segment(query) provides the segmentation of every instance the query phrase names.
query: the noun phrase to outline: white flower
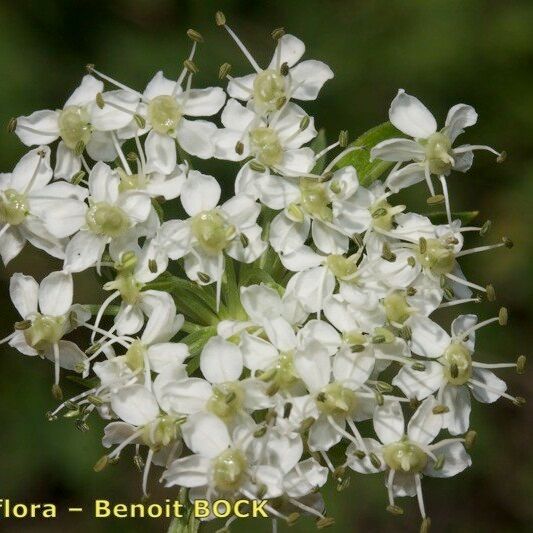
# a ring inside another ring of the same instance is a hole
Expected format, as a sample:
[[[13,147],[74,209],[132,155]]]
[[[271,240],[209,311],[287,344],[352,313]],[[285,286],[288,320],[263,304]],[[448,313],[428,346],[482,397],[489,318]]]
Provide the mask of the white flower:
[[[57,202],[45,217],[46,226],[53,234],[64,237],[75,234],[66,247],[65,254],[64,269],[69,272],[80,272],[100,262],[103,253],[108,243],[115,247],[115,255],[121,250],[127,250],[128,242],[136,242],[139,237],[150,233],[156,228],[150,228],[154,215],[150,217],[153,211],[149,195],[145,191],[131,190],[121,191],[119,175],[105,163],[97,162],[89,176],[89,188],[88,205],[83,201],[67,203]]]
[[[463,145],[455,148],[452,146],[457,137],[464,132],[464,128],[473,125],[477,122],[477,113],[470,105],[458,104],[449,109],[444,129],[437,131],[437,122],[428,109],[416,98],[407,94],[401,88],[390,106],[389,117],[393,125],[406,135],[414,140],[397,138],[383,141],[372,148],[371,154],[373,158],[401,163],[411,161],[416,161],[390,173],[386,183],[392,191],[397,191],[426,179],[432,196],[434,191],[430,176],[432,174],[441,176],[449,174],[451,170],[465,172],[471,167],[473,160],[473,151],[477,149],[488,150],[500,157],[499,153],[487,146]]]
[[[109,131],[121,127],[132,119],[128,113],[115,108],[106,110],[105,118],[101,111],[97,111],[96,98],[103,90],[103,83],[90,75],[86,75],[77,89],[73,92],[62,109],[57,111],[47,110],[37,111],[26,117],[17,117],[15,132],[24,144],[28,146],[53,143],[58,137],[62,138],[57,148],[55,171],[55,177],[69,180],[82,168],[82,153],[86,149],[91,158],[96,160],[111,161],[118,155]],[[130,112],[138,103],[127,96],[127,91],[117,91],[108,97],[112,99],[118,96],[123,106],[129,106]]]
[[[62,236],[53,235],[42,220],[49,208],[50,202],[57,201],[66,204],[84,199],[84,190],[66,183],[57,183],[49,184],[53,176],[50,164],[50,151],[48,147],[40,147],[29,152],[22,157],[11,173],[0,174],[0,254],[5,265],[20,253],[27,241],[51,255],[58,258],[63,258],[66,241]]]
[[[477,324],[477,315],[461,315],[453,321],[451,328],[452,336],[447,336],[447,346],[436,361],[425,362],[426,369],[418,372],[407,366],[403,367],[391,383],[397,386],[408,396],[421,400],[436,392],[439,404],[447,407],[447,412],[443,413],[444,425],[453,436],[464,433],[468,430],[471,407],[470,392],[479,402],[492,403],[503,395],[514,401],[512,397],[505,394],[507,387],[504,381],[498,378],[489,368],[508,367],[517,366],[512,364],[491,365],[473,361],[472,357],[475,347],[475,330],[482,326]]]
[[[185,212],[191,217],[186,220],[173,220],[163,224],[156,238],[159,247],[166,250],[169,257],[174,260],[184,257],[184,267],[189,278],[202,284],[220,282],[224,269],[224,254],[248,264],[259,257],[267,246],[261,239],[261,229],[256,223],[260,210],[260,205],[247,195],[237,195],[218,207],[221,191],[220,186],[213,177],[190,170],[180,197]]]
[[[80,307],[72,305],[73,295],[73,283],[71,275],[61,272],[54,272],[45,277],[39,285],[33,277],[15,273],[10,280],[10,295],[13,302],[23,320],[9,337],[9,345],[15,348],[23,354],[32,356],[39,355],[47,358],[55,364],[55,386],[58,387],[59,381],[60,367],[81,373],[85,371],[87,362],[87,357],[74,342],[63,340],[64,336],[87,320],[88,316]]]
[[[251,110],[244,107],[234,99],[229,99],[222,113],[221,120],[224,128],[217,131],[215,157],[228,160],[239,161],[252,157],[259,169],[270,169],[285,176],[296,176],[308,174],[314,165],[314,152],[309,148],[301,147],[317,135],[313,120],[297,104],[289,103],[268,118],[259,116]],[[253,176],[256,172],[249,164],[240,171],[236,184],[236,193],[243,192],[253,195]],[[251,169],[251,175],[246,175],[244,169]]]
[[[271,112],[277,109],[286,101],[292,99],[309,101],[316,99],[320,90],[325,82],[333,77],[333,73],[329,67],[321,61],[307,60],[298,63],[305,51],[305,45],[301,40],[291,34],[285,34],[279,39],[271,61],[266,69],[261,69],[241,42],[231,30],[227,28],[229,32],[248,59],[256,72],[242,77],[230,77],[227,89],[229,95],[233,98],[251,102],[258,113],[264,113]]]
[[[446,439],[432,444],[442,427],[442,415],[432,413],[437,401],[432,397],[428,397],[419,407],[410,420],[406,431],[403,414],[399,402],[386,401],[383,406],[376,408],[374,416],[374,429],[381,442],[371,438],[365,438],[360,448],[350,445],[347,451],[347,466],[360,473],[368,473],[387,471],[386,485],[389,493],[389,505],[395,507],[394,498],[398,496],[417,496],[422,516],[426,517],[421,486],[421,475],[436,477],[452,477],[471,465],[471,460],[463,445],[464,439]]]

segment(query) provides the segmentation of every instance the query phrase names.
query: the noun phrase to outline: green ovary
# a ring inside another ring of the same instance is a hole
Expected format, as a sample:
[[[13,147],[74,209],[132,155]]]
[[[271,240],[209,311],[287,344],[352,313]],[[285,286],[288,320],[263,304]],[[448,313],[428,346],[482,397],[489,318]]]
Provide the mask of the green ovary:
[[[247,462],[246,458],[242,452],[236,449],[228,449],[219,455],[214,459],[212,469],[213,481],[217,489],[230,492],[238,489],[245,477],[247,468]]]
[[[437,239],[427,239],[425,249],[423,253],[419,250],[418,254],[420,262],[422,266],[429,269],[434,273],[438,275],[446,274],[451,272],[455,265],[455,255],[452,246],[443,243]]]
[[[256,76],[253,85],[253,96],[255,101],[259,106],[268,110],[273,110],[277,107],[279,102],[285,97],[285,82],[283,77],[280,73],[270,69],[269,69],[262,72]]]
[[[453,343],[448,346],[440,360],[443,364],[443,369],[444,375],[450,384],[455,385],[462,385],[468,382],[472,374],[472,359],[469,350],[461,344],[457,343]]]
[[[229,224],[217,210],[203,211],[193,217],[191,228],[194,236],[204,251],[211,255],[215,255],[223,251],[235,236],[235,227]]]
[[[58,121],[60,136],[67,147],[72,150],[77,150],[80,144],[87,145],[91,137],[91,132],[90,117],[88,112],[85,108],[78,106],[66,106],[60,114]]]
[[[59,342],[65,333],[65,318],[61,316],[57,317],[45,315],[39,315],[33,319],[31,326],[23,331],[25,339],[28,345],[39,351],[42,351]]]
[[[174,132],[181,119],[182,115],[181,110],[175,98],[169,95],[160,95],[151,100],[148,106],[148,117],[153,129],[157,132],[163,134],[170,134]]]
[[[133,371],[140,370],[144,368],[144,364],[145,358],[147,352],[146,348],[143,343],[139,340],[135,340],[130,346],[127,351],[124,357],[127,365]]]
[[[207,410],[224,420],[227,421],[231,420],[241,409],[244,401],[244,393],[238,383],[222,383],[213,388],[213,392],[207,403]]]
[[[340,416],[347,416],[351,414],[355,411],[357,404],[357,395],[350,389],[344,387],[339,383],[335,382],[325,386],[316,397],[315,401],[319,411],[327,415]]]
[[[333,215],[330,205],[331,201],[327,193],[324,185],[315,181],[301,180],[300,182],[301,200],[301,206],[308,214],[315,218],[328,222],[332,221]]]
[[[383,457],[386,463],[392,470],[401,471],[407,473],[417,473],[423,470],[427,463],[427,455],[419,446],[406,439],[386,445],[383,450]]]
[[[411,313],[411,309],[408,304],[404,291],[395,291],[384,298],[384,303],[385,312],[389,321],[392,323],[396,323],[403,324],[409,317]]]
[[[258,161],[268,167],[274,166],[280,163],[283,157],[283,150],[277,134],[273,129],[266,127],[260,127],[250,131],[250,137],[252,153],[253,153]]]
[[[129,229],[130,223],[129,218],[123,210],[117,206],[112,205],[105,202],[100,202],[93,205],[88,211],[86,215],[86,221],[89,228],[92,232],[98,235],[105,235],[109,237],[114,238],[119,236]]]
[[[435,133],[429,137],[425,146],[426,154],[426,159],[429,164],[430,172],[436,174],[444,174],[450,171],[454,161],[452,156],[451,141],[449,137],[441,133]]]
[[[29,211],[25,195],[20,193],[13,189],[4,190],[0,197],[0,223],[7,224],[14,226],[21,224],[29,213]]]
[[[330,255],[327,259],[327,265],[328,267],[337,279],[345,281],[353,281],[355,277],[357,270],[357,266],[355,262],[349,258],[345,257],[341,255]]]

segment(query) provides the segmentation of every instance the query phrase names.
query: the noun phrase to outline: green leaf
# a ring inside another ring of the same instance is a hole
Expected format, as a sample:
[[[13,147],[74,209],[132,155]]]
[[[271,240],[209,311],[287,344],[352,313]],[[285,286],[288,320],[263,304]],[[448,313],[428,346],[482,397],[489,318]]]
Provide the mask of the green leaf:
[[[452,212],[451,215],[452,220],[460,219],[463,224],[469,223],[475,219],[479,214],[479,211],[463,211],[459,212]],[[437,212],[427,213],[423,214],[430,219],[433,224],[446,224],[448,223],[446,212],[442,211]]]
[[[351,164],[356,169],[361,185],[368,186],[381,176],[394,165],[394,163],[377,159],[370,162],[370,152],[372,147],[385,140],[393,138],[407,137],[389,122],[386,122],[368,130],[349,145],[359,148],[349,153],[339,161],[336,168],[342,168]]]
[[[311,142],[310,147],[316,155],[327,147],[327,141],[324,129],[320,129],[315,139]],[[321,175],[324,169],[326,164],[326,159],[324,155],[323,157],[318,160],[313,168],[312,173],[317,175]]]

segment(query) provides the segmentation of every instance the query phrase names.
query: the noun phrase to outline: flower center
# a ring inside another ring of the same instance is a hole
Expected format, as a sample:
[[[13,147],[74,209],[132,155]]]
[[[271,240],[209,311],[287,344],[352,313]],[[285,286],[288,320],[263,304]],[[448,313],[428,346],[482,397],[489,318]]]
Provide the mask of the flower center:
[[[235,227],[227,222],[216,209],[208,211],[204,211],[193,217],[191,230],[194,236],[205,252],[215,255],[221,252],[231,241],[235,236]]]
[[[370,207],[370,211],[372,218],[372,223],[374,227],[387,231],[391,230],[393,227],[393,219],[395,214],[398,214],[386,200],[382,200],[375,203]]]
[[[144,368],[144,364],[146,352],[146,348],[143,343],[139,340],[135,340],[130,346],[126,352],[125,357],[125,361],[128,367],[133,371],[140,370]]]
[[[255,78],[253,85],[253,96],[256,103],[267,111],[271,111],[277,108],[280,102],[285,96],[285,81],[283,77],[280,73],[270,69],[268,69],[258,74]]]
[[[37,315],[37,317],[33,319],[32,324],[29,328],[24,330],[24,336],[28,345],[39,351],[45,350],[52,345],[57,343],[63,336],[65,332],[65,318],[62,316]]]
[[[125,212],[117,206],[112,205],[106,202],[100,202],[93,205],[88,211],[86,215],[86,221],[89,228],[92,232],[98,235],[105,235],[114,238],[124,233],[130,227],[129,219]]]
[[[343,387],[339,382],[334,382],[323,388],[318,394],[315,399],[316,404],[318,408],[322,413],[335,416],[348,415],[354,412],[357,404],[357,398],[355,393],[350,389]]]
[[[450,384],[457,385],[463,385],[470,379],[472,372],[472,359],[470,353],[466,347],[459,343],[451,343],[446,349],[440,361],[443,363],[443,369],[444,375]]]
[[[320,220],[331,221],[333,217],[332,210],[330,206],[331,202],[324,185],[315,181],[300,180],[301,202],[302,208],[311,216]]]
[[[386,445],[383,450],[383,457],[388,466],[393,470],[400,470],[406,473],[417,473],[423,470],[427,463],[427,455],[419,446],[406,439],[401,441]]]
[[[0,196],[0,222],[4,224],[9,224],[13,226],[21,224],[29,213],[29,211],[25,195],[13,189],[7,189]]]
[[[386,315],[389,321],[389,322],[403,324],[409,317],[411,313],[411,309],[407,302],[405,293],[402,291],[395,291],[385,297],[383,303]]]
[[[213,393],[207,403],[207,410],[226,421],[231,420],[241,409],[244,399],[244,393],[238,382],[230,382],[226,383],[220,384],[213,388]]]
[[[169,95],[161,95],[152,99],[148,105],[148,117],[153,129],[157,132],[163,134],[172,134],[175,130],[182,116],[181,110],[175,98]]]
[[[145,426],[142,436],[143,441],[153,450],[156,451],[169,444],[177,438],[178,426],[176,419],[170,416],[165,415],[159,417],[153,422]]]
[[[326,261],[328,267],[337,279],[345,281],[353,281],[355,277],[357,270],[357,265],[351,258],[340,255],[329,255]]]
[[[234,449],[228,449],[215,458],[213,464],[213,481],[217,489],[230,492],[236,490],[241,484],[245,476],[247,468],[247,461],[245,456],[240,450]]]
[[[443,174],[448,172],[452,167],[454,160],[452,156],[451,143],[450,138],[442,133],[437,132],[430,136],[425,146],[426,154],[426,159],[429,164],[430,172],[436,174]]]
[[[254,128],[250,133],[251,149],[258,161],[266,166],[270,167],[278,164],[282,161],[283,155],[283,149],[276,131],[267,127]]]
[[[290,388],[297,380],[297,375],[295,371],[292,353],[281,353],[276,365],[275,383],[280,387],[278,388],[285,390]]]
[[[88,112],[85,108],[78,106],[66,106],[60,114],[58,121],[60,135],[66,146],[72,150],[78,150],[81,143],[85,147],[89,142],[91,135],[90,117]]]
[[[145,189],[147,185],[148,181],[144,174],[135,174],[129,175],[120,168],[119,167],[118,173],[120,177],[119,192],[123,192],[133,190]]]
[[[427,239],[423,250],[419,249],[418,256],[422,266],[429,269],[435,274],[440,275],[449,273],[453,270],[455,263],[455,255],[453,249],[453,245],[444,244],[440,239]]]

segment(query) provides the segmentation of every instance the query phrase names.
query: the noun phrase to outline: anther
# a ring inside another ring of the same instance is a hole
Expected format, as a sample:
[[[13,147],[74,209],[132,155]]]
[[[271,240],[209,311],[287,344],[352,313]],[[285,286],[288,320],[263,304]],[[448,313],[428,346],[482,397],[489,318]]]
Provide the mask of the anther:
[[[80,140],[76,145],[74,151],[76,156],[81,156],[81,155],[85,149],[85,144],[84,142]]]
[[[369,454],[370,461],[375,468],[381,468],[382,463],[381,462],[377,455],[373,452]]]
[[[218,72],[219,79],[223,80],[227,77],[231,70],[231,64],[230,64],[226,62],[222,64],[219,68],[219,74]]]
[[[378,390],[374,390],[374,394],[376,401],[379,406],[382,406],[384,403],[384,398],[382,393]]]
[[[91,395],[87,396],[87,398],[90,403],[96,406],[100,406],[104,404],[104,401],[99,397],[94,395]]]
[[[99,459],[95,464],[93,468],[94,472],[99,472],[103,470],[109,463],[109,456],[105,455]]]
[[[445,461],[445,455],[441,455],[437,457],[437,461],[434,463],[433,468],[433,469],[438,471],[442,469],[444,465]]]
[[[457,364],[456,363],[452,363],[450,366],[450,374],[453,379],[455,379],[458,377],[459,373],[459,369]]]
[[[386,339],[384,335],[374,335],[376,336],[372,337],[372,342],[375,344],[380,344],[385,343]]]
[[[271,383],[269,387],[267,388],[266,392],[267,396],[271,397],[275,395],[279,390],[279,385],[275,383]]]
[[[187,70],[193,74],[195,74],[199,72],[199,70],[197,66],[194,62],[194,61],[190,59],[186,59],[183,63],[184,66]]]
[[[285,29],[282,27],[278,28],[277,28],[272,31],[271,34],[273,40],[277,41],[282,37],[285,35]]]
[[[105,106],[105,101],[103,96],[102,93],[97,93],[96,96],[95,100],[97,105],[100,109],[103,109]]]
[[[366,453],[362,450],[357,450],[353,452],[353,455],[359,459],[359,460],[363,460],[366,456]]]
[[[85,420],[81,419],[77,419],[75,424],[77,429],[81,432],[85,433],[85,432],[89,431],[90,428],[89,427]]]
[[[226,18],[223,12],[221,11],[217,11],[215,15],[215,19],[217,26],[224,26],[226,23]]]
[[[76,173],[73,176],[71,180],[71,183],[75,185],[78,185],[84,178],[86,174],[86,172],[82,170],[81,170]]]
[[[492,284],[490,284],[486,286],[486,296],[488,301],[490,302],[494,302],[496,299],[496,295],[495,290]]]
[[[235,146],[235,151],[238,155],[242,155],[244,151],[244,146],[242,142],[240,141],[238,141]]]
[[[444,195],[440,194],[428,197],[426,201],[428,205],[432,206],[437,205],[444,203],[445,199]]]
[[[199,43],[205,42],[204,41],[204,39],[202,35],[197,31],[193,29],[188,29],[186,33],[189,38],[193,41]]]
[[[498,320],[500,326],[506,326],[508,321],[508,312],[507,308],[503,307],[499,309]]]
[[[148,264],[149,271],[152,273],[156,273],[158,270],[158,266],[156,260],[152,259],[149,259]]]
[[[266,171],[266,167],[257,161],[255,160],[251,160],[249,164],[249,167],[254,171],[262,173]]]
[[[506,248],[510,249],[513,248],[514,244],[512,240],[505,236],[502,239],[502,241]]]
[[[440,414],[448,413],[450,408],[444,405],[440,404],[441,405],[436,405],[432,410],[433,414],[437,415]]]
[[[284,419],[289,418],[290,414],[292,410],[293,404],[290,402],[288,402],[284,404],[283,417]]]
[[[286,517],[286,521],[288,526],[292,526],[293,525],[298,521],[300,517],[300,513],[296,512],[294,512],[292,513]]]
[[[338,143],[339,141],[339,146],[342,148],[346,148],[348,144],[349,140],[348,130],[341,130],[339,134]]]
[[[402,508],[396,505],[388,505],[386,509],[388,513],[399,516],[404,514],[404,512]]]
[[[414,256],[410,256],[407,258],[407,262],[410,267],[415,267],[416,265],[416,260]]]
[[[308,417],[302,421],[300,425],[299,430],[300,433],[304,433],[311,428],[312,425],[314,424],[315,420],[313,417]]]
[[[133,117],[137,125],[140,129],[144,129],[146,126],[146,120],[140,115],[136,113]]]
[[[198,279],[203,283],[209,283],[211,280],[210,276],[205,273],[201,272],[198,272],[197,275]]]
[[[142,471],[145,465],[143,460],[141,456],[138,454],[136,454],[133,460],[134,464],[139,471]]]
[[[492,224],[491,220],[487,220],[483,225],[480,230],[479,232],[480,236],[485,236],[490,229]]]
[[[287,62],[284,62],[280,67],[280,72],[282,76],[287,76],[289,73],[289,66]]]
[[[361,344],[358,344],[351,347],[351,351],[354,353],[359,353],[364,351],[365,350],[365,346]]]
[[[386,382],[382,381],[377,381],[375,385],[377,389],[378,390],[382,393],[389,393],[393,391],[393,386],[390,384]]]
[[[54,384],[52,387],[52,394],[57,401],[62,400],[63,396],[63,393],[61,387],[60,388],[59,384]]]
[[[421,254],[425,254],[427,250],[427,242],[425,238],[424,237],[420,237],[419,242],[419,249]]]
[[[7,129],[8,133],[12,133],[15,131],[17,124],[17,119],[14,117],[13,117],[8,121],[7,125]]]
[[[90,74],[92,74],[95,68],[95,64],[92,64],[90,63],[85,66],[86,71]]]
[[[310,123],[310,117],[307,115],[306,115],[301,119],[299,127],[300,131],[305,131],[308,127]]]
[[[316,521],[316,526],[318,529],[322,529],[330,526],[334,524],[336,522],[335,521],[334,517],[324,517]]]
[[[22,320],[24,321],[15,322],[14,327],[14,329],[19,331],[28,329],[31,327],[32,323],[30,320]]]
[[[477,437],[477,432],[474,430],[470,430],[466,433],[465,438],[465,445],[467,449],[471,449],[474,445],[476,441]]]
[[[515,406],[520,407],[521,407],[527,403],[525,398],[523,397],[518,396],[514,398],[513,402]]]
[[[502,163],[506,160],[507,156],[507,152],[506,151],[502,151],[496,159],[497,163]]]
[[[422,521],[420,529],[420,533],[428,533],[430,529],[431,523],[431,521],[429,517],[425,517]]]
[[[381,257],[385,260],[389,262],[393,262],[396,261],[396,254],[393,253],[387,243],[386,242],[383,246],[382,254]]]
[[[416,362],[411,365],[411,368],[416,371],[424,371],[426,370],[426,366],[422,363],[420,362]]]
[[[371,218],[379,218],[384,216],[387,214],[387,210],[384,208],[379,208],[373,212],[371,216],[373,217]]]
[[[517,357],[516,368],[516,372],[519,374],[524,374],[526,369],[526,367],[527,359],[525,355],[521,355]]]
[[[406,289],[406,295],[409,296],[414,296],[417,292],[416,288],[411,286]]]
[[[256,438],[260,438],[264,436],[265,435],[267,431],[267,426],[265,425],[263,425],[258,428],[258,429],[254,431],[253,436]]]

